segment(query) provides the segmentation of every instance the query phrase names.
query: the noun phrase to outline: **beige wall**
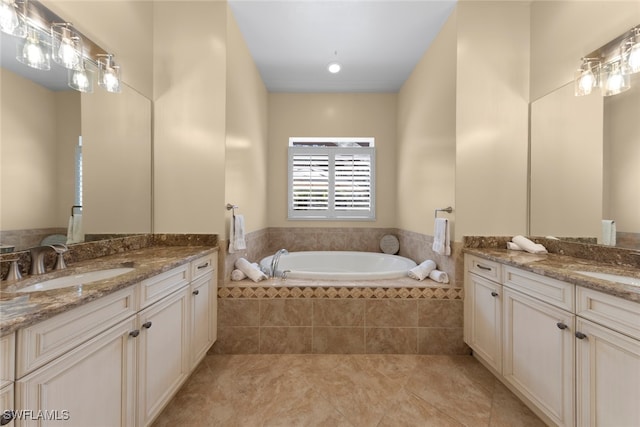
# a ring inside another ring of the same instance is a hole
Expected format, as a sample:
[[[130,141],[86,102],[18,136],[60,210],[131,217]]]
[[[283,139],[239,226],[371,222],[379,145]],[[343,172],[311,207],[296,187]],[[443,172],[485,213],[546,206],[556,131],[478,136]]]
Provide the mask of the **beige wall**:
[[[600,95],[575,97],[573,84],[568,84],[532,103],[531,110],[531,203],[530,234],[537,236],[551,235],[567,237],[597,237],[601,235],[603,167],[602,136],[603,132],[603,99]]]
[[[176,2],[155,2],[154,12],[154,231],[161,233],[213,233],[225,235],[225,149],[226,61],[226,3],[210,1]]]
[[[122,93],[115,95],[102,90],[82,95],[83,174],[84,192],[83,226],[85,233],[151,233],[151,101],[124,84]]]
[[[73,200],[73,179],[68,187],[66,178],[58,173],[62,168],[73,167],[73,146],[80,132],[79,115],[74,117],[72,110],[77,112],[80,107],[80,94],[58,94],[4,69],[0,69],[2,90],[1,97],[2,122],[0,155],[1,165],[0,183],[1,187],[1,206],[0,229],[5,230],[56,227],[66,227],[70,205],[67,200]],[[61,106],[70,109],[64,112],[57,109]],[[72,157],[66,157],[70,152]]]
[[[271,227],[395,227],[397,202],[396,155],[397,151],[396,136],[396,124],[397,94],[302,94],[270,93],[269,98],[268,206],[268,222]],[[376,155],[376,221],[287,221],[287,150],[289,137],[350,137],[375,137]]]
[[[454,11],[438,35],[401,89],[398,96],[398,132],[397,163],[398,176],[397,191],[398,197],[397,228],[432,235],[434,226],[433,215],[435,209],[454,205],[455,200],[456,92],[456,12]],[[451,219],[455,218],[455,213],[446,217]]]
[[[115,60],[122,68],[122,80],[151,100],[153,93],[153,14],[154,2],[149,0],[92,1],[80,0],[45,0],[41,3],[72,24],[81,32],[109,53],[115,54]]]
[[[240,207],[237,212],[245,215],[246,232],[267,228],[267,166],[268,116],[267,112],[268,94],[257,69],[230,9],[227,11],[227,48],[226,125],[225,186],[225,200]],[[230,213],[226,215],[228,223],[231,217]]]
[[[631,89],[621,94],[604,98],[604,149],[605,161],[604,218],[616,220],[617,230],[623,232],[640,233],[640,94],[640,74],[633,74]]]
[[[617,1],[605,0],[603,1],[533,1],[531,8],[531,100],[535,100],[573,80],[575,70],[579,67],[581,58],[640,23],[640,1],[634,0]]]
[[[63,227],[67,227],[69,216],[71,212],[71,208],[75,203],[75,169],[76,149],[81,131],[81,94],[73,90],[56,92],[56,105],[55,109],[56,133],[58,143],[57,158],[58,171],[56,185],[58,189],[56,212],[56,223]]]
[[[456,101],[456,193],[455,240],[459,241],[464,235],[505,235],[525,233],[527,224],[527,184],[529,73],[529,4],[522,2],[474,2],[459,3],[457,9],[458,31]]]

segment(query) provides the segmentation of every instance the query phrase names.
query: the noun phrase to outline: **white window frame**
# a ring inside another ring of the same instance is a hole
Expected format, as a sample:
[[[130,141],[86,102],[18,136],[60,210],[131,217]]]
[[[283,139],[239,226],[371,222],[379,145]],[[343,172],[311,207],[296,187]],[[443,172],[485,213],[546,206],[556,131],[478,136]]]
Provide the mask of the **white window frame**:
[[[371,137],[290,137],[289,141],[288,154],[288,219],[293,220],[350,220],[371,221],[375,220],[375,139]],[[310,210],[294,209],[293,192],[293,160],[295,155],[325,155],[329,156],[328,167],[328,209]],[[370,171],[369,180],[370,202],[369,210],[361,210],[337,209],[335,201],[335,156],[340,155],[355,155],[353,154],[370,155]]]

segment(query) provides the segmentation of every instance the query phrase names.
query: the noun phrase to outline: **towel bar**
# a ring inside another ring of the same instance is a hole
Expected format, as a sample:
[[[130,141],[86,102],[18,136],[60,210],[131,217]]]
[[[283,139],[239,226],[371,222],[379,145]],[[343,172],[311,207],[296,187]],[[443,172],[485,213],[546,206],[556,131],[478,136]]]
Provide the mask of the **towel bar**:
[[[453,208],[450,206],[446,208],[435,209],[435,212],[434,215],[436,219],[438,216],[438,212],[444,212],[451,213],[453,212]]]
[[[235,218],[235,211],[238,207],[238,206],[228,203],[227,202],[226,208],[227,210],[231,210],[233,218]]]

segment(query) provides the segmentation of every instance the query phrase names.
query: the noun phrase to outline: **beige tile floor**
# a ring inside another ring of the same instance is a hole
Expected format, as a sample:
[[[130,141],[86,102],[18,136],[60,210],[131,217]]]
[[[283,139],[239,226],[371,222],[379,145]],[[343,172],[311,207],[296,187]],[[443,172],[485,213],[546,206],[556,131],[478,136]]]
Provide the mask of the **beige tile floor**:
[[[354,426],[451,426],[490,427],[545,426],[540,420],[489,372],[471,356],[381,355],[208,355],[155,422],[154,427],[169,426]]]

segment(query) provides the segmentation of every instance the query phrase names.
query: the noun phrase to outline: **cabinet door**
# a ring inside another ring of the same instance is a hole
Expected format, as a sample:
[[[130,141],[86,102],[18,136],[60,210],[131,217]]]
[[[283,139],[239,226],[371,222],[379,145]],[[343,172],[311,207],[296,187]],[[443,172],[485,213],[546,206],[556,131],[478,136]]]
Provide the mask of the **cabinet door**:
[[[129,334],[135,327],[135,317],[116,325],[87,342],[21,379],[16,382],[16,411],[25,415],[15,420],[18,426],[38,426],[57,425],[86,427],[87,426],[135,426],[134,398],[135,394],[135,338]],[[39,409],[43,411],[40,417],[37,416]],[[29,415],[29,409],[34,413]]]
[[[190,299],[189,287],[187,286],[139,313],[138,318],[138,327],[140,331],[139,341],[138,386],[138,426],[147,426],[159,413],[188,376],[190,371],[188,318]]]
[[[15,384],[11,383],[0,389],[0,425],[6,425],[10,424],[14,416],[12,410],[13,412],[15,408],[14,401],[14,385]]]
[[[216,330],[215,318],[217,310],[216,285],[213,274],[208,274],[192,282],[191,289],[191,367],[194,368],[202,359],[215,340]]]
[[[505,286],[503,292],[504,305],[503,310],[504,319],[503,350],[503,377],[517,389],[550,419],[554,423],[560,426],[574,426],[574,350],[575,346],[574,329],[575,318],[573,314],[526,296]]]
[[[640,425],[640,341],[625,336],[586,320],[579,318],[576,327],[582,339],[576,340],[577,402],[577,426],[617,427],[636,427]]]
[[[501,300],[502,286],[498,284],[468,272],[465,282],[465,313],[464,317],[465,327],[465,340],[475,353],[499,373],[501,372],[502,366],[501,352],[502,304]]]

